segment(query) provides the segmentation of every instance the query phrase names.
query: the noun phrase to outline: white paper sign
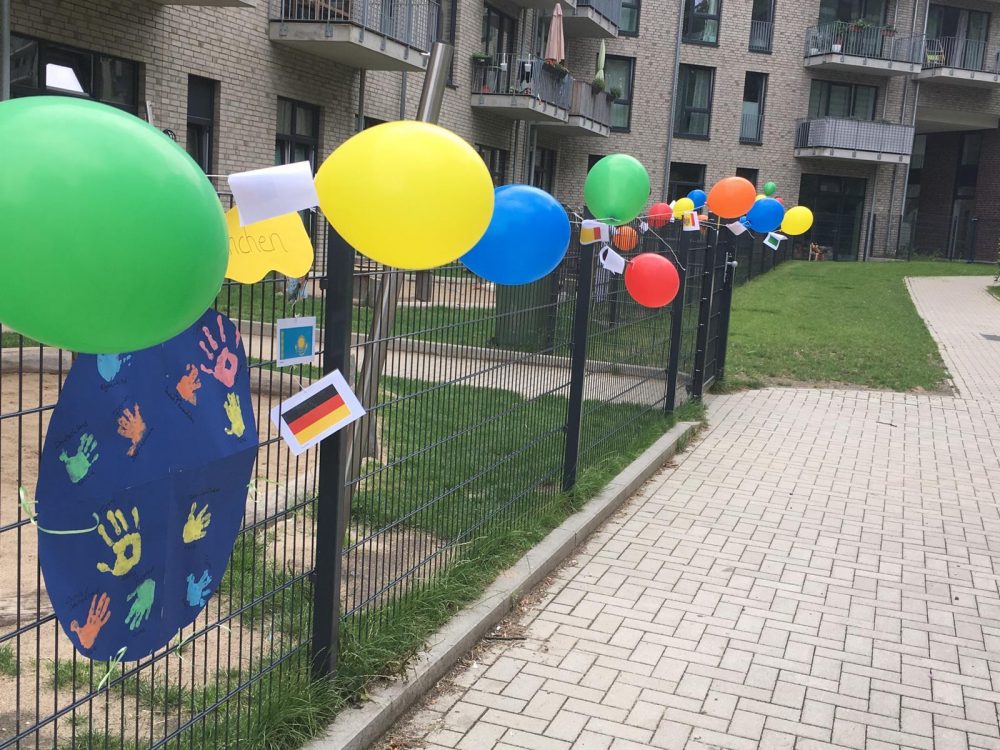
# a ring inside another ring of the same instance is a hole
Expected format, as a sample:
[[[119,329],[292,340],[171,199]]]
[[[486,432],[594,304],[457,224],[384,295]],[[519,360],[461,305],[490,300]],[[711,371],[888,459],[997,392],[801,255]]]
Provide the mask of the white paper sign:
[[[729,223],[725,225],[734,235],[738,236],[748,231],[746,226],[739,221],[734,221],[736,222]]]
[[[604,246],[601,251],[599,256],[602,267],[613,273],[618,274],[624,273],[626,262],[624,258],[608,246]]]
[[[239,211],[241,227],[268,219],[317,206],[319,202],[311,166],[308,161],[294,163],[229,175],[228,182]]]

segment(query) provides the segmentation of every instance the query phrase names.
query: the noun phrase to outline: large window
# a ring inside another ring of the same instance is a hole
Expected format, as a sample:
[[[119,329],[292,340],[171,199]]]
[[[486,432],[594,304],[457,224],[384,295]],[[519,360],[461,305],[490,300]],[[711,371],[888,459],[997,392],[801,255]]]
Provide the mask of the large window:
[[[810,91],[809,118],[828,117],[845,118],[870,121],[875,119],[877,95],[877,87],[818,80],[813,80]]]
[[[721,0],[686,0],[683,24],[683,41],[688,43],[718,45],[721,8]]]
[[[740,142],[747,144],[762,144],[764,108],[768,77],[766,73],[752,72],[748,71],[745,75],[745,79],[742,106]]]
[[[708,139],[710,132],[710,126],[714,79],[714,68],[689,65],[680,65],[679,101],[675,106],[675,135],[684,137]]]
[[[930,4],[927,21],[927,52],[929,61],[934,55],[940,60],[941,64],[970,70],[983,70],[987,59],[987,39],[991,16],[986,12],[968,10],[955,7]]]
[[[751,24],[748,48],[751,52],[771,53],[772,48],[774,5],[774,0],[753,0],[751,15]]]
[[[622,0],[622,4],[619,25],[619,36],[637,36],[639,29],[639,23],[641,4],[641,0]]]
[[[11,35],[11,92],[14,97],[44,94],[73,96],[92,99],[137,114],[138,102],[139,64],[129,60],[17,35]]]
[[[514,53],[516,35],[516,20],[489,5],[484,5],[482,32],[482,52],[495,59],[500,55],[509,55]]]
[[[481,157],[484,161],[492,177],[494,186],[500,186],[506,183],[506,177],[508,157],[508,151],[498,148],[476,144],[476,148]]]
[[[668,193],[668,199],[674,199],[687,196],[689,192],[695,189],[704,189],[706,165],[689,163],[672,162],[670,166]]]
[[[630,129],[633,83],[635,68],[635,58],[607,55],[605,66],[605,75],[607,90],[615,93],[616,97],[611,107],[611,129],[615,131],[626,132]]]
[[[758,183],[759,175],[759,170],[755,168],[736,168],[736,176],[746,179],[756,187]]]
[[[963,133],[955,184],[955,198],[975,198],[982,139],[981,132]]]
[[[820,7],[819,21],[821,25],[839,21],[844,22],[849,22],[861,19],[875,26],[883,26],[886,16],[886,0],[821,0]]]
[[[319,115],[319,107],[279,97],[275,144],[275,164],[279,165],[303,161],[309,161],[315,171],[318,147]]]
[[[541,147],[536,147],[534,155],[532,185],[546,191],[551,194],[554,193],[556,168],[556,151],[552,149]]]
[[[187,132],[187,151],[208,175],[212,172],[212,155],[215,125],[216,81],[192,75],[188,77]]]

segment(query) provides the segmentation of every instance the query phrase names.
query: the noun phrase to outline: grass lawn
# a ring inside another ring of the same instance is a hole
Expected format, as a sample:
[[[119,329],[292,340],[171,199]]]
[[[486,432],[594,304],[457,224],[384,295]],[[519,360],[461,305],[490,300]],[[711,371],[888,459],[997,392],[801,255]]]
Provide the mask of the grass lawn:
[[[989,293],[996,298],[1000,300],[1000,286],[990,286],[989,289]]]
[[[728,358],[726,387],[805,383],[846,384],[893,390],[940,390],[947,374],[936,345],[910,299],[904,280],[907,276],[976,275],[993,277],[993,266],[935,261],[832,263],[790,262],[734,291]]]

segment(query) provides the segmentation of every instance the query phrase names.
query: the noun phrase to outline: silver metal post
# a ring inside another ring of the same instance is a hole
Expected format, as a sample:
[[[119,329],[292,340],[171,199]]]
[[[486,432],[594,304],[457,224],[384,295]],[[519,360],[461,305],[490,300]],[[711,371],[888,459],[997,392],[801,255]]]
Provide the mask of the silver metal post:
[[[390,269],[381,274],[359,378],[361,391],[359,395],[361,403],[369,407],[377,403],[379,382],[388,354],[388,339],[393,328],[399,295],[404,279],[403,272]],[[449,70],[454,51],[453,47],[437,41],[432,47],[417,112],[417,120],[435,124],[439,120]],[[346,465],[352,476],[357,476],[362,458],[374,454],[377,449],[377,437],[374,420],[370,413],[357,423],[349,444]],[[349,492],[345,502],[350,502]]]
[[[10,0],[0,0],[0,101],[10,99],[11,77],[10,59],[12,51],[10,33],[11,19]]]

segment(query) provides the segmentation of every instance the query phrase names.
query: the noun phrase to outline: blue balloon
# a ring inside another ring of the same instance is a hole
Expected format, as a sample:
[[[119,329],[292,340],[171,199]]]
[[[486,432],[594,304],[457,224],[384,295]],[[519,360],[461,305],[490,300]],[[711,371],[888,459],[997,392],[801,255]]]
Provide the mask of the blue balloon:
[[[764,233],[773,231],[779,228],[784,217],[785,209],[781,203],[773,198],[766,197],[756,201],[746,215],[750,228],[755,231]]]
[[[496,188],[493,217],[484,235],[475,246],[460,259],[472,272],[484,279],[501,285],[518,285],[530,283],[546,276],[556,268],[567,252],[570,239],[570,223],[565,210],[551,195],[540,189],[526,185],[515,184]]]
[[[696,209],[704,207],[707,201],[707,195],[705,191],[698,189],[694,189],[689,192],[687,197],[692,200]]]

